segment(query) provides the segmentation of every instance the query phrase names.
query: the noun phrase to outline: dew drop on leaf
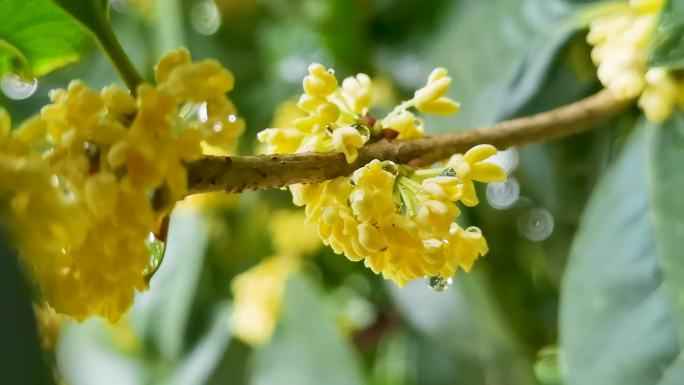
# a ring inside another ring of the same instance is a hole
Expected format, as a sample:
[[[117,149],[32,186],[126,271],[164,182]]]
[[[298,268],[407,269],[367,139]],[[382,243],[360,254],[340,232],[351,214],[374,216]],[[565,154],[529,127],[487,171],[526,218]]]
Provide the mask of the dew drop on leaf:
[[[8,73],[2,79],[0,87],[2,91],[9,99],[18,100],[26,99],[33,95],[37,88],[38,83],[36,79],[26,80],[21,78],[17,75],[12,73]]]

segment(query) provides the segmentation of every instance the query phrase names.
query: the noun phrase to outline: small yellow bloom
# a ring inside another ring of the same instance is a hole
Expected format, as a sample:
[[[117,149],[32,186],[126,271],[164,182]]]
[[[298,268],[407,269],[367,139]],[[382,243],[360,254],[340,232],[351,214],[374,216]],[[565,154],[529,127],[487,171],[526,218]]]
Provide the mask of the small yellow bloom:
[[[296,259],[285,257],[272,257],[263,261],[254,267],[234,278],[231,285],[234,298],[234,307],[231,322],[234,334],[241,340],[251,345],[258,346],[269,340],[274,330],[281,311],[283,296],[287,279],[299,267]]]
[[[446,69],[440,67],[435,69],[430,75],[426,86],[416,91],[413,100],[413,105],[419,110],[423,112],[432,113],[443,115],[449,115],[458,111],[459,107],[458,103],[444,96],[449,90],[452,80]]]
[[[320,243],[318,239],[314,228],[305,222],[306,218],[302,211],[279,210],[272,217],[269,224],[269,230],[272,235],[272,241],[276,254],[297,257],[306,255],[315,251],[320,247]]]
[[[346,100],[350,105],[354,113],[361,114],[366,113],[372,102],[372,81],[368,75],[361,73],[355,76],[349,77],[343,80],[341,90]]]
[[[363,137],[359,131],[353,127],[346,126],[338,128],[332,133],[332,140],[333,146],[336,151],[344,153],[347,162],[352,163],[358,157],[358,149],[362,147],[367,139]]]
[[[303,87],[305,92],[310,95],[321,98],[325,98],[334,92],[338,86],[338,82],[334,75],[327,70],[321,64],[315,63],[310,65],[308,69],[309,73],[303,80]]]
[[[469,150],[463,155],[459,154],[453,155],[447,163],[447,167],[450,167],[454,169],[463,187],[462,192],[461,200],[465,205],[470,206],[477,205],[479,201],[476,194],[473,181],[483,182],[488,183],[502,181],[507,178],[506,172],[496,164],[484,161],[497,152],[496,148],[490,145],[478,145]]]

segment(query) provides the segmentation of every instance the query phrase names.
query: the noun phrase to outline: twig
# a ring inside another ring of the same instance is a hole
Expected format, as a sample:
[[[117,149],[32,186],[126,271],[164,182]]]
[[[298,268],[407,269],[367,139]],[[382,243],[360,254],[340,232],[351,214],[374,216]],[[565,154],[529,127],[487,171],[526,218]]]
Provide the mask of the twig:
[[[374,159],[389,160],[399,163],[417,162],[425,166],[444,159],[455,153],[461,153],[478,144],[487,143],[502,149],[512,146],[556,139],[588,130],[618,114],[630,105],[632,101],[617,101],[608,90],[603,90],[577,102],[542,113],[501,122],[492,126],[466,131],[458,131],[425,138],[409,140],[379,141],[360,149],[358,158],[353,164],[347,164],[343,154],[334,152],[223,157],[206,157],[188,165],[188,189],[190,194],[211,191],[240,192],[246,189],[276,188],[298,183],[312,183],[350,174],[356,169]]]

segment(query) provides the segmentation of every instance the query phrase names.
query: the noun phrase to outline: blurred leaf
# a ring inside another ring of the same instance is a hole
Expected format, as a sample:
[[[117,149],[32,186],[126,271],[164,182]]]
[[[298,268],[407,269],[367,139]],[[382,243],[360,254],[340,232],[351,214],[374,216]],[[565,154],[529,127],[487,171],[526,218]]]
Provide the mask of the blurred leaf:
[[[71,385],[144,385],[147,374],[147,369],[144,361],[132,354],[131,349],[135,350],[140,342],[130,335],[131,331],[125,320],[117,325],[116,329],[101,319],[93,318],[83,323],[70,322],[63,327],[57,347],[58,365],[60,375]]]
[[[391,293],[399,310],[412,326],[431,341],[431,345],[439,345],[439,350],[453,353],[456,363],[452,365],[452,384],[467,384],[484,382],[486,377],[487,384],[498,385],[503,384],[518,385],[535,383],[531,362],[525,355],[524,349],[513,334],[484,280],[481,273],[474,271],[469,274],[460,274],[455,277],[454,287],[442,293],[431,291],[424,282],[415,281],[401,289],[391,286]],[[474,382],[472,378],[480,378],[479,382]]]
[[[539,352],[537,360],[534,365],[534,371],[538,381],[542,385],[563,385],[563,377],[559,365],[560,357],[559,357],[557,348],[553,347],[547,347]]]
[[[398,57],[388,58],[393,64],[388,66],[405,86],[412,88],[423,84],[432,66],[444,66],[449,70],[453,80],[451,96],[462,103],[462,108],[455,118],[449,120],[429,118],[428,125],[433,133],[454,130],[456,126],[467,128],[494,122],[513,113],[537,91],[557,53],[570,36],[572,25],[566,21],[572,9],[564,0],[497,0],[483,1],[470,0],[452,3],[451,9],[447,10],[429,45],[418,52],[419,62],[410,56],[417,54],[403,48]]]
[[[361,372],[355,357],[334,322],[320,290],[305,275],[298,275],[289,280],[286,291],[279,324],[270,343],[256,352],[254,370],[251,383],[255,385],[318,385],[322,383],[333,385],[359,385],[363,383]]]
[[[669,121],[662,125],[649,125],[647,130],[648,166],[648,178],[650,205],[649,213],[653,228],[652,232],[655,242],[655,249],[661,270],[664,289],[669,295],[670,302],[673,308],[673,321],[677,328],[680,348],[684,346],[684,257],[682,253],[684,249],[684,200],[681,195],[684,190],[684,171],[682,167],[684,163],[684,113],[678,111]]]
[[[16,385],[52,384],[53,380],[46,366],[39,344],[36,322],[34,316],[28,289],[15,254],[4,241],[4,229],[0,225],[0,308],[2,312],[0,319],[0,372],[3,383]]]
[[[8,71],[15,72],[27,77],[38,77],[78,60],[85,47],[85,42],[89,35],[70,16],[50,0],[1,0],[0,5],[0,77]]]
[[[674,196],[684,188],[681,169],[675,165],[682,160],[682,132],[684,121],[681,115],[658,127],[642,120],[619,158],[602,180],[591,198],[572,248],[561,297],[561,346],[567,363],[567,380],[569,385],[597,384],[671,384],[684,382],[684,368],[681,359],[675,361],[680,354],[678,340],[684,327],[681,319],[682,309],[681,273],[684,261],[681,257],[684,241],[681,232],[682,205]],[[649,200],[649,181],[652,195]]]
[[[319,4],[324,4],[325,10],[321,22],[321,39],[335,60],[336,67],[354,72],[367,71],[370,65],[369,42],[364,28],[367,9],[362,2],[343,0],[329,0],[325,2],[314,0]]]
[[[219,308],[210,326],[206,333],[184,359],[180,362],[170,380],[165,383],[172,385],[200,385],[206,383],[218,365],[231,340],[231,334],[229,328],[229,323],[230,307],[226,304],[222,304]]]
[[[377,351],[372,371],[370,384],[375,385],[399,385],[410,384],[414,382],[415,372],[414,367],[417,356],[414,346],[412,346],[410,337],[407,333],[400,331],[390,331],[383,336],[378,345]],[[424,378],[422,383],[425,383]]]
[[[184,349],[186,329],[203,263],[207,242],[207,229],[200,213],[184,209],[174,210],[171,218],[166,253],[163,262],[151,281],[150,289],[136,297],[136,305],[132,314],[133,322],[140,334],[149,337],[164,358],[171,362],[178,360]]]
[[[680,69],[684,68],[684,3],[677,0],[668,0],[660,17],[659,24],[654,34],[651,44],[649,62],[649,67],[664,67],[670,69]]]

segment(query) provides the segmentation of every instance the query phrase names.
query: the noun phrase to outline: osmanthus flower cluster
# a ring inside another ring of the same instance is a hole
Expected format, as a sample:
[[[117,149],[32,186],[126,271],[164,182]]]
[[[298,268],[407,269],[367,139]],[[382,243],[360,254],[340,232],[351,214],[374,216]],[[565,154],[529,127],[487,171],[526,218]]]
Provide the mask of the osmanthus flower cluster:
[[[51,103],[13,132],[9,131],[9,118],[3,113],[0,125],[0,201],[8,203],[2,208],[3,216],[9,221],[21,257],[40,285],[43,298],[57,311],[81,320],[91,315],[100,315],[114,322],[131,304],[135,290],[147,288],[146,272],[150,264],[149,236],[162,230],[163,222],[173,204],[185,195],[187,185],[185,163],[201,157],[203,146],[232,148],[245,126],[225,94],[233,88],[233,75],[216,61],[209,60],[193,63],[187,50],[176,50],[164,56],[156,67],[156,85],[145,84],[138,86],[135,96],[113,84],[98,92],[79,81],[73,81],[68,88],[51,91]]]
[[[476,258],[488,251],[487,243],[477,227],[463,228],[455,222],[460,213],[457,201],[469,207],[478,204],[473,182],[492,182],[506,179],[506,172],[494,164],[485,161],[497,152],[493,146],[479,145],[464,154],[453,155],[442,167],[420,170],[386,161],[375,160],[355,171],[351,177],[339,177],[322,183],[290,186],[295,204],[306,206],[307,221],[316,225],[320,238],[337,253],[343,253],[352,261],[363,261],[367,267],[402,286],[410,280],[426,277],[451,277],[459,266],[468,272]],[[260,132],[257,138],[268,145],[268,153],[285,153],[334,151],[343,152],[348,162],[354,161],[361,146],[391,131],[397,139],[422,137],[425,123],[410,110],[447,115],[458,111],[458,104],[445,96],[451,84],[451,79],[444,68],[438,68],[431,73],[425,86],[416,91],[413,98],[400,104],[381,120],[370,116],[372,82],[367,75],[361,74],[345,79],[340,86],[332,72],[317,64],[312,64],[303,82],[304,93],[296,104],[308,115],[294,119],[290,128],[271,128]]]
[[[647,63],[649,45],[665,0],[631,0],[623,4],[617,3],[591,22],[587,42],[593,46],[592,59],[598,67],[598,79],[619,99],[629,99],[638,98],[638,104],[648,119],[654,122],[662,122],[668,118],[676,105],[684,106],[684,78],[679,74],[663,68],[649,68]]]

